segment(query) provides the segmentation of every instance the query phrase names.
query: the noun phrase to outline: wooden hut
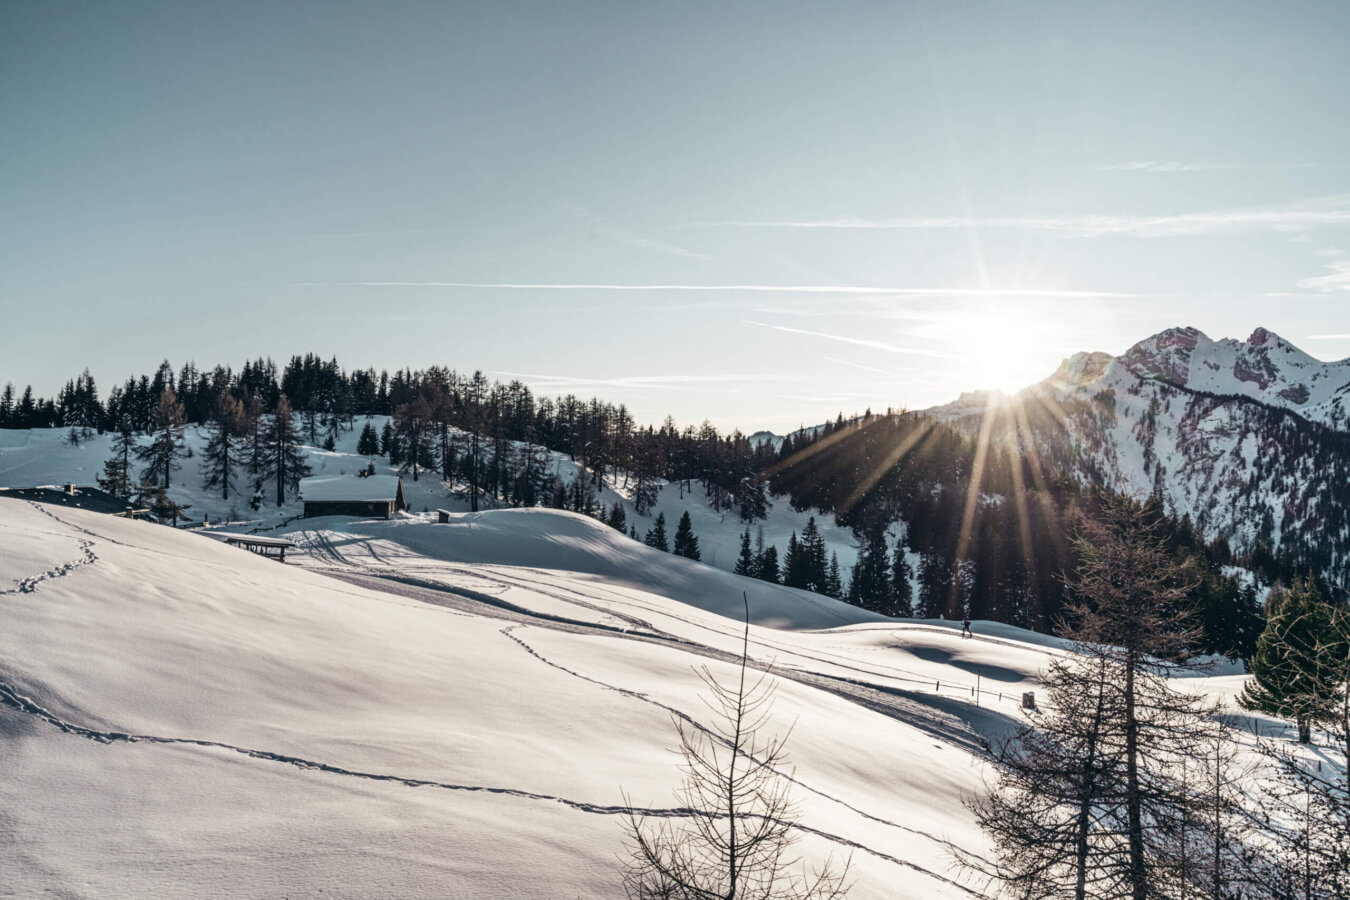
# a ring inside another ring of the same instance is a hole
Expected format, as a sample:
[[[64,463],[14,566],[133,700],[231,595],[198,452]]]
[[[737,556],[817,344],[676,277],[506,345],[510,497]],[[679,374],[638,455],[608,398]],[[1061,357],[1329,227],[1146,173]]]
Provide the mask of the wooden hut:
[[[306,518],[337,515],[373,518],[391,518],[393,513],[407,508],[400,477],[391,475],[372,475],[367,477],[345,476],[319,476],[302,479],[300,483],[300,494]]]

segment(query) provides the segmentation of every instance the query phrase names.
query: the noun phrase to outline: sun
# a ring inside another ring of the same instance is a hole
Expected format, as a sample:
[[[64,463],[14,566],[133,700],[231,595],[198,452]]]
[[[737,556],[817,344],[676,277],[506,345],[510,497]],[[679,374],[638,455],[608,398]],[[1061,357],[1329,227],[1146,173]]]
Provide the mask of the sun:
[[[959,336],[953,341],[953,346],[969,373],[971,389],[996,390],[1011,394],[1048,376],[1043,359],[1043,348],[1048,330],[1043,323],[1026,316],[1015,316],[1002,311],[974,312],[957,323]]]

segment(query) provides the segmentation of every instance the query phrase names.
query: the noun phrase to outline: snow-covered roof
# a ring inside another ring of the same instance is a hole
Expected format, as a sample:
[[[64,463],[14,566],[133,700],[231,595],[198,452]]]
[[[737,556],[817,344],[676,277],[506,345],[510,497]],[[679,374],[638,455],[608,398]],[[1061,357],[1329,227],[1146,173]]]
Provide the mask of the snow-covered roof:
[[[340,475],[336,476],[319,476],[302,479],[300,483],[300,496],[303,501],[371,501],[394,500],[397,496],[399,477],[391,475],[375,475],[364,477]]]

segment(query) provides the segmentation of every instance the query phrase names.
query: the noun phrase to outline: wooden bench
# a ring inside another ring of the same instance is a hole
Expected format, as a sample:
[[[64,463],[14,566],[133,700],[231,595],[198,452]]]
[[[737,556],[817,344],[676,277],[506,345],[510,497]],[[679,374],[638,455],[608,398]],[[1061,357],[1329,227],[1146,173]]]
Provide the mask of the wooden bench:
[[[246,549],[251,552],[270,557],[275,553],[277,558],[284,563],[286,549],[294,549],[295,545],[291,542],[279,539],[263,537],[231,535],[225,538],[225,543]]]

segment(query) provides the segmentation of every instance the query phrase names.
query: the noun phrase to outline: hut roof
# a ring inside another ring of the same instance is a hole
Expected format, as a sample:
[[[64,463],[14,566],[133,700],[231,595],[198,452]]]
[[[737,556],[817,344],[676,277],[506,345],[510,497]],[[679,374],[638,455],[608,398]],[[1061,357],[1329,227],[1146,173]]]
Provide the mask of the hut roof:
[[[375,475],[363,477],[341,475],[337,476],[318,476],[302,479],[300,483],[300,496],[303,501],[310,502],[378,501],[393,501],[397,498],[400,479],[392,475]]]

